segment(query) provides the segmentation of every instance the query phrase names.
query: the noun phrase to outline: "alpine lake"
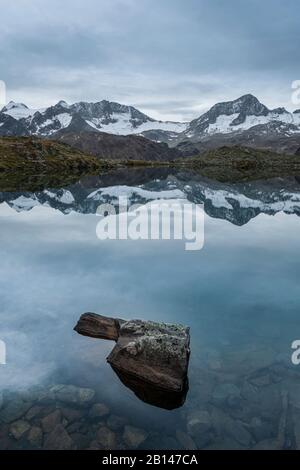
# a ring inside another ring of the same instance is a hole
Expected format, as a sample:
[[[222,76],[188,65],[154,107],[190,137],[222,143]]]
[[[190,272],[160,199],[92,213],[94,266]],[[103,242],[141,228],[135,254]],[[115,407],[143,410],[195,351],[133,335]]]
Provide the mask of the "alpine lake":
[[[87,176],[65,184],[31,187],[27,184],[17,190],[0,192],[1,320],[0,334],[2,357],[0,369],[0,449],[300,449],[300,367],[293,359],[292,343],[300,337],[300,259],[300,177],[292,177],[229,183],[215,181],[189,170],[164,168],[121,169],[98,176]],[[93,312],[113,317],[182,324],[190,327],[191,351],[188,375],[189,386],[183,405],[172,409],[147,403],[121,381],[105,360],[113,346],[112,342],[79,336],[73,329],[82,312]],[[95,233],[99,218],[96,211],[100,203],[117,205],[119,195],[127,196],[131,203],[144,205],[157,200],[187,201],[201,205],[204,211],[204,244],[200,250],[186,250],[184,240],[100,240]]]

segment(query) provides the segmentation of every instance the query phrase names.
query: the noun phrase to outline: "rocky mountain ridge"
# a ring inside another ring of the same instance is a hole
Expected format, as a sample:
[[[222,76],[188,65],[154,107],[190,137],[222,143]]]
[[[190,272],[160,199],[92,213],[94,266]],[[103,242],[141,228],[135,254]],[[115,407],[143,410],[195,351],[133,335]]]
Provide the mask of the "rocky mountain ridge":
[[[134,107],[104,100],[95,103],[81,102],[70,104],[60,100],[56,105],[43,109],[29,109],[25,104],[10,102],[0,112],[0,136],[38,136],[43,138],[62,139],[62,135],[89,133],[91,139],[95,139],[96,133],[116,134],[120,136],[139,135],[158,143],[165,143],[172,147],[177,147],[185,155],[191,155],[224,145],[245,145],[287,153],[296,153],[300,148],[300,109],[290,112],[281,107],[270,109],[251,94],[247,94],[235,100],[218,103],[205,113],[188,123],[158,121],[146,115]]]

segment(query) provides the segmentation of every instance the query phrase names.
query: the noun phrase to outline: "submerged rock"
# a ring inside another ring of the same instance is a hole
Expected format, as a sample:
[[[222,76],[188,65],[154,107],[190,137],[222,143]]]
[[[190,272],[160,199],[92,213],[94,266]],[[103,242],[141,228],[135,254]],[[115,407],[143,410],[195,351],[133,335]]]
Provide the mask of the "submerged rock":
[[[73,441],[77,448],[77,449],[81,450],[86,448],[88,447],[90,442],[90,438],[88,435],[80,433],[81,432],[75,432],[77,433],[72,433],[70,437],[71,437]]]
[[[257,442],[261,441],[275,437],[274,435],[274,431],[272,423],[266,421],[261,419],[261,417],[254,417],[251,419],[250,426],[250,430],[254,437]]]
[[[16,399],[16,400],[11,401],[1,410],[0,415],[0,421],[2,421],[6,423],[10,423],[22,417],[28,410],[32,405],[32,403],[28,402],[26,402],[20,399]]]
[[[62,424],[58,424],[53,430],[53,431],[46,436],[44,444],[44,449],[49,450],[69,450],[75,448],[74,443]]]
[[[212,427],[212,423],[211,418],[209,414],[206,410],[195,410],[188,418],[187,423],[187,427],[188,433],[192,436],[196,436],[200,434],[206,434],[210,431]]]
[[[266,439],[256,444],[252,449],[255,450],[279,450],[278,443],[277,439],[273,438],[274,439]]]
[[[229,415],[225,413],[221,410],[217,408],[213,408],[211,416],[215,432],[218,437],[222,438],[225,436],[236,441],[240,445],[248,448],[252,442],[252,437],[250,433],[247,429],[245,425],[241,421],[232,419]]]
[[[25,417],[28,421],[30,421],[35,418],[39,417],[43,412],[43,407],[38,405],[34,405],[34,406],[30,408]]]
[[[9,435],[9,428],[6,426],[8,425],[1,425],[0,430],[0,451],[4,450],[9,449],[12,443],[12,440]]]
[[[100,444],[101,448],[106,449],[114,449],[116,446],[116,437],[115,433],[108,428],[104,426],[100,427],[100,428],[97,433],[96,440],[97,443]]]
[[[176,433],[176,437],[179,443],[182,445],[183,449],[188,450],[197,450],[197,447],[195,443],[191,437],[187,434],[184,432],[180,430],[177,430]]]
[[[27,422],[23,420],[21,420],[14,422],[10,427],[10,434],[17,440],[18,440],[24,435],[25,435],[30,428],[30,424]]]
[[[134,449],[138,448],[147,438],[148,435],[144,430],[136,428],[132,426],[127,425],[124,430],[123,437],[123,439],[127,446]]]
[[[294,428],[293,430],[295,443],[296,449],[300,450],[300,414],[299,410],[295,409],[297,410],[293,410],[293,420]]]
[[[70,404],[75,404],[79,406],[86,406],[90,404],[93,400],[95,395],[95,391],[91,389],[87,388],[77,387],[73,385],[66,385],[60,384],[54,386],[50,389],[50,393],[54,395],[55,399],[62,402]]]
[[[30,429],[27,439],[28,441],[33,447],[39,448],[42,446],[43,434],[43,433],[40,427],[34,426]]]
[[[89,413],[89,416],[92,418],[103,418],[103,417],[108,415],[109,413],[109,409],[105,404],[99,403],[97,403],[93,405]]]
[[[138,320],[127,321],[104,317],[90,312],[82,315],[74,329],[79,333],[88,336],[117,341],[107,360],[125,384],[132,389],[142,399],[155,405],[164,407],[164,399],[161,395],[155,396],[156,391],[185,395],[187,390],[187,375],[190,351],[189,347],[190,341],[189,328],[184,326]],[[180,396],[170,408],[180,406],[184,400]],[[151,394],[147,393],[147,386],[152,387]],[[170,395],[169,402],[173,402]]]
[[[60,409],[64,417],[68,422],[68,423],[72,423],[82,418],[84,414],[84,410],[80,409],[80,410],[68,407],[64,407]]]
[[[154,435],[150,434],[150,435],[147,439],[143,444],[143,450],[180,450],[182,449],[182,445],[172,436],[165,435],[163,434],[156,434]]]
[[[41,423],[44,432],[47,433],[51,432],[57,425],[61,423],[62,416],[61,415],[61,411],[58,409],[57,409],[42,419]]]
[[[214,403],[218,406],[226,405],[231,406],[233,407],[238,405],[239,404],[241,400],[240,391],[236,385],[228,383],[226,383],[217,386],[214,391],[213,394],[212,398]]]
[[[112,415],[107,419],[107,423],[108,427],[114,431],[121,431],[126,423],[126,419],[122,417],[114,415]]]

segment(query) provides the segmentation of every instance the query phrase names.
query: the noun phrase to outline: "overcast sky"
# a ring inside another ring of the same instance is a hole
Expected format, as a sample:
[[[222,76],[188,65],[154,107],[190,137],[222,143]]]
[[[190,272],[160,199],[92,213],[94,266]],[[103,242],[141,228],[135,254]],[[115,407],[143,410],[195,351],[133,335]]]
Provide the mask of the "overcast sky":
[[[20,0],[14,1],[0,0],[1,27],[0,32],[0,79],[5,80],[7,87],[7,99],[25,102],[28,106],[41,107],[51,105],[61,99],[73,102],[81,100],[98,101],[105,99],[133,105],[155,118],[182,120],[188,120],[199,115],[216,102],[234,99],[243,94],[251,92],[270,107],[285,106],[289,109],[295,109],[291,102],[291,82],[300,78],[300,0],[62,0]]]

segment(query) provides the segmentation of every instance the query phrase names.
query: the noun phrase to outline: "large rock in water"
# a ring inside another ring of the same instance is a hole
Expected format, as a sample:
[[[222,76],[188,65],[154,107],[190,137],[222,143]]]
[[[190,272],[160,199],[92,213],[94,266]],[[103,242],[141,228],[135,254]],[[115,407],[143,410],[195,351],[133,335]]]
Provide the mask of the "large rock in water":
[[[152,404],[166,408],[174,408],[181,405],[184,401],[188,386],[187,375],[190,351],[189,347],[190,341],[189,328],[181,325],[168,324],[149,321],[137,320],[126,321],[102,316],[91,313],[85,313],[81,317],[74,329],[80,334],[105,339],[115,340],[116,344],[107,360],[116,372],[123,383],[133,390],[142,399]]]

